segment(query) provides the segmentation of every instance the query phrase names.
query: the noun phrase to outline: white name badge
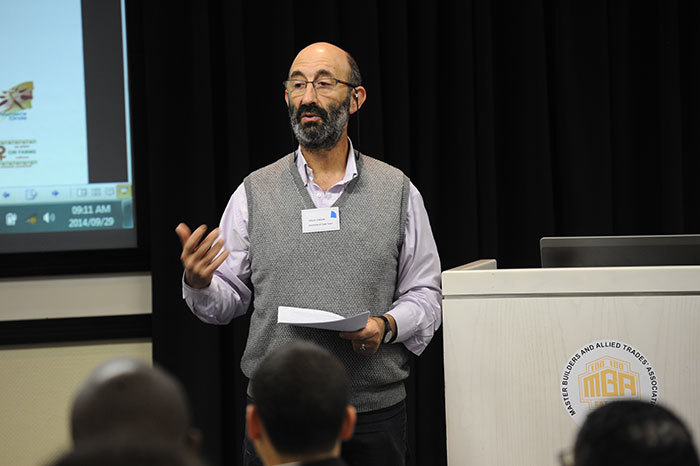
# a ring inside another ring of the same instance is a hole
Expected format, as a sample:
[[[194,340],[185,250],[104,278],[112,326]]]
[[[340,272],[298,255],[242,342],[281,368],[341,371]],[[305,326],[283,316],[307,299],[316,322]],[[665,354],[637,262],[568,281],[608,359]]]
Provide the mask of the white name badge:
[[[306,209],[301,211],[302,223],[302,229],[303,233],[318,232],[340,230],[339,215],[339,211],[338,207],[330,207],[328,208],[324,208]]]

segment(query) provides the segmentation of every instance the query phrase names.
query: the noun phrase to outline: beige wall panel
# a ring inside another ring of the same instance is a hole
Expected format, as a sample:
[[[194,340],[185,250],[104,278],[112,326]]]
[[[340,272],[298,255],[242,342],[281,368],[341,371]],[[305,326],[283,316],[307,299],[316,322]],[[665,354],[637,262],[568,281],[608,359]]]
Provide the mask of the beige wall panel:
[[[55,318],[87,317],[143,314],[150,314],[152,297],[150,273],[134,273],[132,274],[98,274],[86,276],[32,277],[0,280],[0,320],[21,320]]]

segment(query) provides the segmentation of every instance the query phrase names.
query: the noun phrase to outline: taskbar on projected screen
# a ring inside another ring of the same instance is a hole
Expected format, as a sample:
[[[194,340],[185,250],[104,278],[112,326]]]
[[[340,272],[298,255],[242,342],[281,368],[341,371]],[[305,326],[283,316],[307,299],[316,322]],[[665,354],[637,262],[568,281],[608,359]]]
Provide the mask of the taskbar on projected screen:
[[[83,231],[130,229],[134,227],[134,220],[131,184],[102,184],[63,188],[23,188],[3,189],[0,193],[0,234]]]

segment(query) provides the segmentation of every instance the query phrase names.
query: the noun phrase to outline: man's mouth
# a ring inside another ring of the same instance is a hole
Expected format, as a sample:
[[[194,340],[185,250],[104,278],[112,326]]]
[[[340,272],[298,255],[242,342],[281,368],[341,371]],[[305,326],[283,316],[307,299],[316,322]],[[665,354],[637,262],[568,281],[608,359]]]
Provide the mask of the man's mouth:
[[[320,123],[323,119],[323,112],[319,109],[315,108],[312,106],[306,106],[306,108],[300,108],[297,114],[298,121],[303,124],[314,123]]]
[[[319,121],[322,119],[319,115],[311,113],[302,113],[301,117],[301,121],[302,123],[306,123]]]

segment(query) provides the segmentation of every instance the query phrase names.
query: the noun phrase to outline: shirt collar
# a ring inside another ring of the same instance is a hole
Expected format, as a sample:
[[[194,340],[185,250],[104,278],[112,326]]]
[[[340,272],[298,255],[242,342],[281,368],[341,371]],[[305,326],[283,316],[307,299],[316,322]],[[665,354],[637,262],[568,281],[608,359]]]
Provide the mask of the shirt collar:
[[[348,154],[344,178],[337,184],[344,185],[348,183],[358,176],[356,157],[352,142],[348,137]],[[310,176],[312,175],[312,169],[308,165],[299,146],[295,153],[296,165],[304,185],[307,186],[310,180]]]

